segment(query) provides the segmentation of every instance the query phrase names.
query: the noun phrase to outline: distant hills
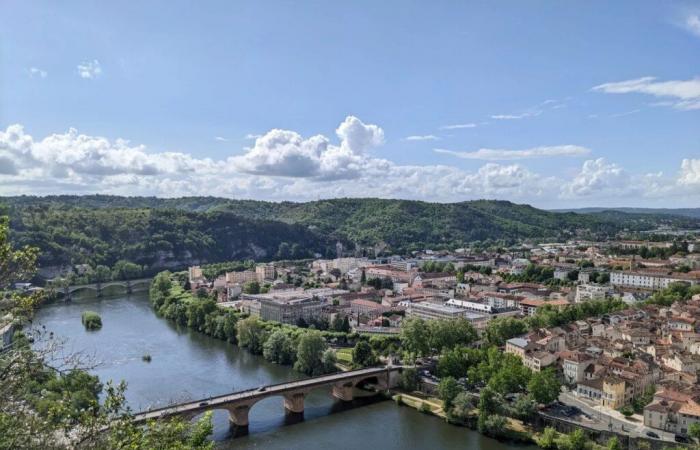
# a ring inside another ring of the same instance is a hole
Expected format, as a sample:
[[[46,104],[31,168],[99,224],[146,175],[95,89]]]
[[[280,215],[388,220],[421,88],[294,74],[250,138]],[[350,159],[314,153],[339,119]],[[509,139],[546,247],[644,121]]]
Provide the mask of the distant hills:
[[[0,203],[7,204],[12,222],[12,238],[16,243],[37,245],[43,250],[41,265],[59,265],[83,263],[112,265],[121,258],[154,268],[237,259],[303,258],[316,253],[331,256],[335,254],[335,242],[341,242],[349,249],[379,247],[396,254],[427,248],[457,248],[477,241],[510,243],[527,238],[538,240],[564,239],[576,236],[594,238],[614,235],[623,230],[651,230],[661,225],[700,228],[700,218],[688,215],[599,209],[562,212],[547,211],[505,201],[482,200],[453,203],[433,203],[417,201],[368,198],[342,198],[301,203],[236,200],[212,197],[155,198],[91,195],[87,196],[21,196],[0,198]]]
[[[700,208],[643,208],[621,207],[608,208],[598,207],[588,207],[590,208],[566,209],[558,209],[552,211],[559,212],[571,212],[587,214],[590,213],[597,213],[605,211],[614,211],[631,214],[641,214],[664,215],[680,216],[700,219]]]

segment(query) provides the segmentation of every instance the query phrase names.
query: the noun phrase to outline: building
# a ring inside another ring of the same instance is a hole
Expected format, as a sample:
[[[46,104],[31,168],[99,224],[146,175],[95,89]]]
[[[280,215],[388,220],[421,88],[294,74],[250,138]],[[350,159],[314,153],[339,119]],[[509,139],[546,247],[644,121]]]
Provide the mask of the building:
[[[444,320],[449,319],[464,318],[474,322],[478,322],[488,317],[487,315],[470,312],[465,309],[438,303],[424,302],[417,303],[411,303],[407,311],[407,315],[410,317],[416,317],[428,320]]]
[[[266,264],[257,264],[255,270],[257,281],[261,283],[265,281],[273,281],[276,277],[276,273],[274,264],[270,263]]]
[[[258,281],[258,276],[256,271],[250,270],[240,271],[228,272],[225,274],[226,282],[234,284],[244,284],[255,281]]]
[[[581,284],[576,287],[575,302],[578,303],[595,300],[601,300],[606,298],[610,293],[610,288],[606,286],[602,285],[592,284]]]
[[[316,297],[303,296],[305,297],[283,299],[279,298],[259,298],[260,308],[260,316],[263,320],[267,320],[290,324],[296,324],[301,319],[307,322],[320,318],[324,302]]]
[[[189,281],[191,284],[204,280],[203,272],[200,266],[192,266],[188,268],[188,277]]]
[[[666,288],[670,284],[674,282],[686,282],[694,285],[700,282],[698,275],[690,273],[676,273],[663,270],[659,271],[647,270],[643,271],[639,270],[633,271],[612,271],[610,275],[610,282],[612,286],[620,288],[630,288],[652,290],[657,290]]]

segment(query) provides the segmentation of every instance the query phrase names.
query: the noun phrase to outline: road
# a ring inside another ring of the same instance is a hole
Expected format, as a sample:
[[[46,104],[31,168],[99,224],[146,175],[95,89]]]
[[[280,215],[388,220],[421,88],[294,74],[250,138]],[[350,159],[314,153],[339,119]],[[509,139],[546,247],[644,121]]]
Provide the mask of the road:
[[[653,432],[660,436],[661,440],[675,443],[675,437],[674,433],[667,432],[645,426],[641,415],[635,414],[632,420],[626,418],[618,411],[603,407],[595,404],[587,399],[580,398],[570,392],[562,392],[559,397],[559,401],[567,405],[577,407],[587,414],[597,422],[593,427],[599,429],[620,432],[627,434],[633,437],[640,437],[649,438],[646,432]]]

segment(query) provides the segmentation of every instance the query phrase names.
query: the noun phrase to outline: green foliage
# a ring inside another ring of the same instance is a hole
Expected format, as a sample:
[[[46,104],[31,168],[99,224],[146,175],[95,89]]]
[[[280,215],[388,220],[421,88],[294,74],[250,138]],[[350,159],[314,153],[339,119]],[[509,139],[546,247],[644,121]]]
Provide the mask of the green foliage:
[[[313,376],[319,375],[324,373],[326,368],[322,359],[324,353],[327,347],[327,345],[320,332],[316,330],[310,330],[302,335],[299,341],[297,349],[297,360],[294,366],[295,370],[297,370],[308,375]]]
[[[555,372],[551,369],[547,369],[540,372],[533,373],[527,386],[528,390],[532,395],[535,401],[542,404],[548,404],[557,399],[561,390],[561,384],[557,377]]]
[[[489,321],[484,332],[485,339],[488,344],[496,346],[504,346],[507,340],[526,333],[528,328],[526,322],[520,319],[509,317],[501,317]]]
[[[419,384],[419,377],[417,369],[410,367],[402,369],[399,381],[399,386],[404,390],[410,392],[418,390]]]
[[[452,407],[447,414],[450,421],[463,422],[467,419],[476,406],[474,402],[474,397],[466,392],[460,392],[454,399],[452,403]]]
[[[700,294],[700,285],[695,285],[691,286],[689,283],[681,282],[673,282],[668,285],[668,287],[654,293],[647,303],[663,306],[670,306],[676,302],[684,302],[690,299],[693,295]]]
[[[257,316],[253,316],[240,320],[237,324],[237,341],[239,346],[246,348],[253,354],[263,354],[263,345],[267,338],[267,332],[264,327],[262,322]]]
[[[81,321],[86,330],[91,331],[97,330],[102,328],[102,322],[101,318],[99,314],[93,311],[84,311],[81,316]]]
[[[356,366],[363,367],[369,367],[377,364],[378,359],[374,351],[370,345],[367,341],[362,340],[358,341],[352,351],[352,358],[353,362]]]
[[[440,380],[438,387],[438,397],[442,400],[443,404],[443,409],[448,412],[452,407],[454,401],[458,394],[460,394],[463,390],[459,385],[455,379],[451,377],[445,377]]]
[[[689,425],[688,430],[688,435],[697,442],[700,442],[700,423],[693,423]]]
[[[243,288],[243,292],[247,294],[259,294],[261,289],[260,284],[256,281],[252,281],[247,283],[246,283]]]
[[[81,196],[61,196],[37,197],[5,197],[13,214],[15,232],[12,239],[19,244],[32,244],[44,249],[40,264],[51,265],[83,263],[112,266],[119,260],[128,260],[149,269],[162,263],[161,256],[173,261],[220,261],[258,257],[254,248],[262,249],[268,259],[305,258],[315,252],[331,255],[336,241],[353,242],[366,247],[382,243],[394,252],[403,253],[428,247],[438,249],[455,248],[477,241],[485,243],[497,241],[511,242],[525,238],[566,238],[577,234],[591,238],[611,236],[623,229],[637,230],[652,229],[661,223],[672,223],[685,228],[697,227],[697,219],[645,214],[627,214],[612,212],[585,214],[551,212],[503,201],[475,201],[447,204],[403,200],[373,199],[334,199],[303,203],[287,202],[277,203],[205,197],[162,199],[151,197]]]
[[[295,359],[295,348],[293,340],[283,330],[279,329],[272,333],[263,344],[263,355],[266,360],[279,364],[288,365],[293,364]]]
[[[656,392],[656,385],[648,385],[640,396],[635,396],[632,401],[632,405],[634,412],[642,414],[645,406],[652,402],[654,396]]]
[[[429,354],[430,348],[429,342],[430,332],[429,328],[426,322],[419,318],[411,318],[403,321],[400,334],[402,347],[406,352],[418,357]]]
[[[623,450],[623,448],[621,444],[616,436],[613,436],[613,437],[609,439],[606,445],[607,449],[610,450]]]
[[[545,450],[555,450],[557,447],[557,443],[558,433],[554,428],[550,427],[545,427],[543,431],[540,436],[536,438],[536,442],[539,447]]]
[[[124,208],[116,206],[117,201],[96,208],[90,206],[90,199],[79,197],[69,206],[64,206],[60,200],[44,199],[35,202],[28,198],[13,203],[13,241],[20,245],[28,244],[42,249],[40,265],[70,265],[83,263],[112,267],[118,277],[134,277],[145,266],[147,274],[152,273],[165,263],[183,266],[199,261],[219,262],[234,259],[260,258],[260,251],[268,258],[274,258],[281,242],[296,244],[299,258],[308,257],[314,252],[325,253],[331,246],[323,235],[313,232],[304,226],[275,221],[254,219],[224,211],[211,211],[193,212],[140,205],[134,208]]]
[[[331,348],[327,348],[323,353],[321,359],[324,374],[325,373],[331,373],[337,371],[337,365],[336,367],[337,360],[337,356],[335,351]]]

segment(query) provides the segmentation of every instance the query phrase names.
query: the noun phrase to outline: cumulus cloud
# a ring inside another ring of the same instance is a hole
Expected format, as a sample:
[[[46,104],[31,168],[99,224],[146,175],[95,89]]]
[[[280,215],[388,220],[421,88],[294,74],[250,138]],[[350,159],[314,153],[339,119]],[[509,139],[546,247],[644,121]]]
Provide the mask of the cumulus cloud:
[[[433,135],[412,135],[404,138],[404,140],[409,141],[434,141],[439,140],[441,139],[437,136]]]
[[[681,169],[679,178],[678,182],[682,185],[693,186],[700,186],[700,159],[684,159],[681,164]]]
[[[81,133],[74,129],[35,139],[20,125],[12,125],[0,131],[0,193],[6,195],[72,193],[109,193],[127,195],[156,195],[160,196],[207,195],[275,200],[307,200],[322,197],[359,197],[406,198],[433,201],[457,201],[479,198],[496,198],[540,204],[560,201],[570,205],[582,199],[597,203],[602,200],[649,198],[677,198],[680,194],[690,203],[700,201],[700,159],[685,159],[676,175],[667,177],[662,174],[631,174],[618,165],[601,159],[585,161],[573,176],[561,172],[539,174],[520,164],[501,164],[490,161],[474,171],[447,165],[408,165],[373,156],[371,149],[384,141],[382,128],[351,117],[338,126],[336,140],[320,135],[305,137],[294,131],[274,129],[257,138],[253,146],[241,154],[218,160],[199,158],[180,152],[152,152],[144,146],[121,139],[110,139]],[[480,159],[521,159],[558,153],[572,156],[588,150],[574,145],[516,150],[498,150],[517,153],[482,153]]]
[[[237,169],[245,173],[274,176],[328,179],[356,178],[367,164],[366,151],[384,142],[384,131],[376,125],[364,123],[354,116],[348,116],[335,131],[340,141],[340,145],[332,145],[326,136],[318,135],[305,139],[299,134],[293,131],[274,129],[256,139],[254,146],[243,155],[232,158],[232,162]]]
[[[669,103],[674,107],[683,110],[691,110],[700,109],[700,78],[695,78],[688,80],[657,81],[656,77],[646,76],[640,78],[617,82],[605,83],[592,88],[593,91],[601,92],[611,94],[619,94],[638,93],[650,95],[659,98],[667,98],[673,100]]]
[[[448,149],[434,149],[435,152],[454,156],[465,159],[489,160],[493,161],[500,160],[514,160],[546,157],[569,156],[567,157],[584,156],[590,154],[590,149],[581,146],[571,145],[560,145],[558,146],[548,146],[538,147],[522,150],[490,149],[484,148],[471,152],[447,150]]]
[[[633,183],[629,174],[621,167],[613,163],[608,163],[603,157],[598,159],[585,161],[580,172],[569,182],[562,186],[562,193],[567,197],[582,197],[594,195],[605,195],[610,194],[625,195],[636,189],[635,183]]]
[[[95,59],[91,61],[84,61],[77,65],[77,72],[80,77],[84,79],[93,79],[99,77],[102,73],[102,69],[99,60]]]

